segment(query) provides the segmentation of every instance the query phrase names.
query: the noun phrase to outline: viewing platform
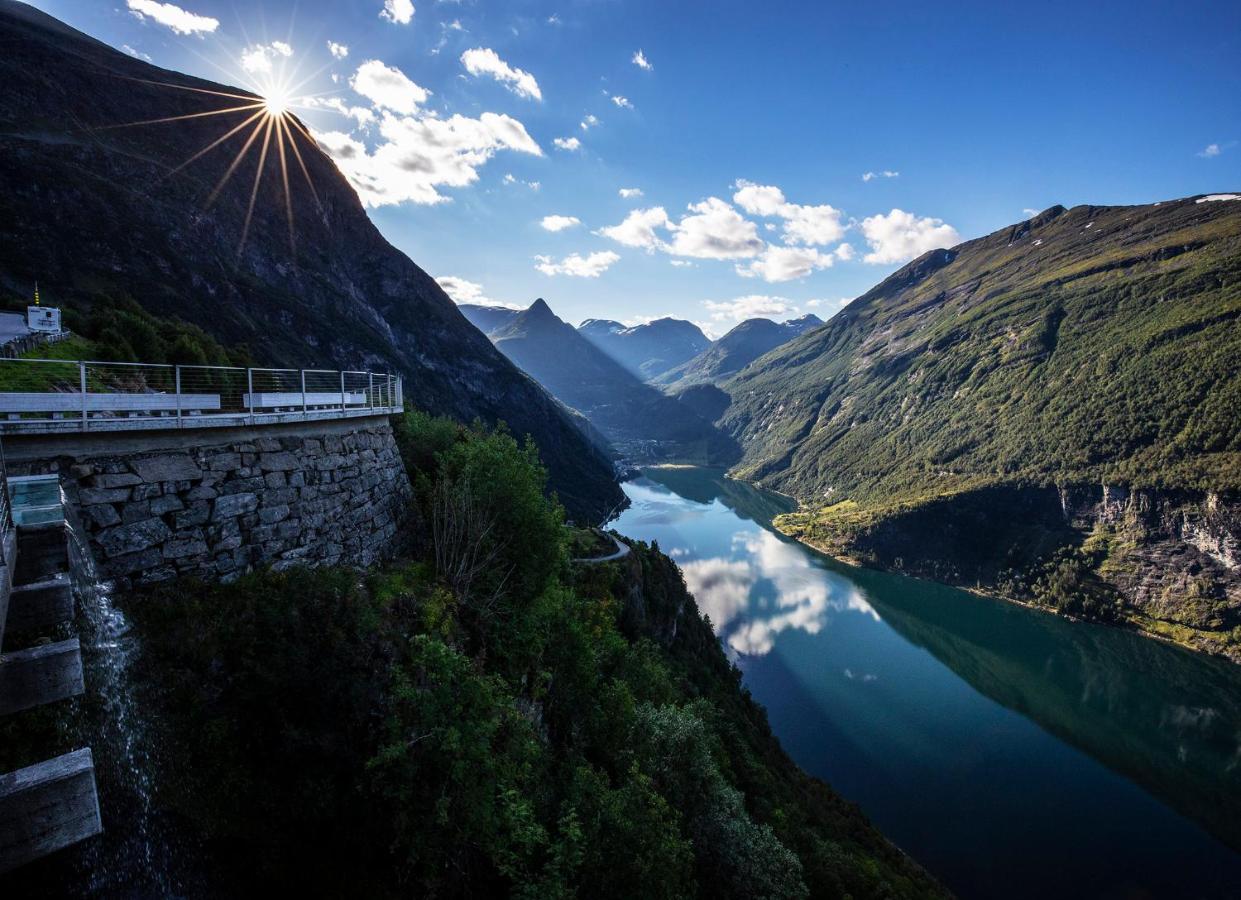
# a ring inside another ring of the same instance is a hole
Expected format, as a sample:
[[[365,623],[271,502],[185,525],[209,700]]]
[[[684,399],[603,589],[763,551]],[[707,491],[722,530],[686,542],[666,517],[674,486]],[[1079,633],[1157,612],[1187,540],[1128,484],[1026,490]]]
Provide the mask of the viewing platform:
[[[243,426],[395,414],[404,411],[401,376],[381,372],[310,369],[279,369],[32,359],[0,359],[0,435],[122,431]]]

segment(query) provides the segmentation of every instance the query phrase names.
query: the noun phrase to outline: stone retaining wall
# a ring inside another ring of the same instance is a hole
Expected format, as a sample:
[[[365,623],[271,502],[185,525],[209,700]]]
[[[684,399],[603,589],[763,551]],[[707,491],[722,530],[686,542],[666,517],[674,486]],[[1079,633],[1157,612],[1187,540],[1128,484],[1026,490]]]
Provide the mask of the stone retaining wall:
[[[123,585],[148,583],[181,576],[228,581],[259,565],[282,569],[294,565],[369,565],[394,554],[400,541],[399,529],[412,492],[388,420],[379,417],[289,426],[262,426],[176,435],[162,444],[157,436],[131,440],[123,446],[96,437],[89,447],[44,442],[43,460],[36,450],[18,448],[9,468],[16,472],[60,472],[68,499],[78,512],[104,576],[118,579]]]

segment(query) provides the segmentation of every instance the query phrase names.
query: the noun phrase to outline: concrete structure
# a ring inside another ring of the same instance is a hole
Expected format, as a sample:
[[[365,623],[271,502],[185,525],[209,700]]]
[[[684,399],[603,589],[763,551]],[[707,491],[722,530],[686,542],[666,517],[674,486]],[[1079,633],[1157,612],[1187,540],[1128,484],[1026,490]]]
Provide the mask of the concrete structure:
[[[84,748],[11,773],[0,774],[0,873],[98,834],[102,829],[91,750]]]
[[[80,643],[76,637],[50,642],[46,638],[59,626],[73,618],[74,606],[69,574],[69,553],[62,512],[51,516],[53,499],[59,505],[60,491],[55,483],[24,482],[11,488],[21,497],[21,505],[9,506],[10,486],[0,453],[0,526],[3,569],[0,573],[0,715],[20,715],[25,711],[80,695],[85,689]],[[81,749],[0,775],[0,873],[100,833],[102,827],[90,749]]]

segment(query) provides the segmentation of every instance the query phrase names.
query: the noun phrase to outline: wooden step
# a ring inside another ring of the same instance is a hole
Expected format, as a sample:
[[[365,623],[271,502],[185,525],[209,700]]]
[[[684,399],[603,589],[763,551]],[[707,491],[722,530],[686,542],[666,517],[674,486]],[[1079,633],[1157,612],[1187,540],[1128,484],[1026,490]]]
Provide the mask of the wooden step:
[[[72,619],[74,615],[74,606],[70,576],[66,573],[60,573],[38,581],[14,587],[10,593],[7,629],[11,632],[28,632],[45,630]]]
[[[0,715],[8,714],[79,695],[84,691],[82,662],[79,639],[71,639],[4,654],[0,658]]]
[[[102,828],[91,750],[84,748],[26,768],[0,775],[0,874],[100,833]]]

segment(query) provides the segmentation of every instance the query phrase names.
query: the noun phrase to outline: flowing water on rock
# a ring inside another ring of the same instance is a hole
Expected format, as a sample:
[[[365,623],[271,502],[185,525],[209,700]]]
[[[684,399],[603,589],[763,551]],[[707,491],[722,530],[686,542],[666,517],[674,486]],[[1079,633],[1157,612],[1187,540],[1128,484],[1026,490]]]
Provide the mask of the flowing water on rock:
[[[124,613],[113,604],[113,585],[100,579],[87,539],[70,504],[65,505],[72,582],[83,628],[81,636],[86,694],[84,703],[83,742],[92,746],[105,833],[85,843],[76,864],[85,892],[92,895],[155,896],[166,897],[178,893],[171,877],[173,853],[155,815],[153,803],[154,762],[149,730],[133,691],[130,670],[139,648]]]
[[[654,469],[623,486],[633,503],[613,524],[623,535],[656,542],[681,565],[690,588],[792,758],[860,806],[879,828],[961,896],[972,898],[1115,897],[1241,897],[1241,666],[1194,654],[1117,628],[1082,624],[923,581],[840,565],[777,533],[769,524],[788,502],[703,469]]]

